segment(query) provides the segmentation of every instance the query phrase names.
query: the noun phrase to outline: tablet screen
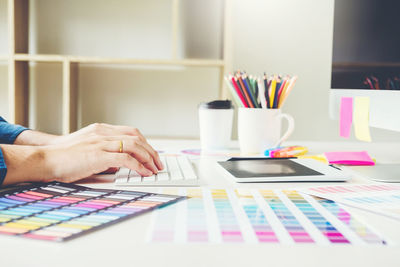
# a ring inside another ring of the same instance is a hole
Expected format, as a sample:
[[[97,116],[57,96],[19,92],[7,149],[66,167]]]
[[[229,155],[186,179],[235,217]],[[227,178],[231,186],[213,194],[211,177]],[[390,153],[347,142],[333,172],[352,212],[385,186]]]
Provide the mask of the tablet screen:
[[[293,161],[286,159],[265,159],[258,159],[256,160],[239,160],[233,161],[219,162],[219,164],[234,176],[238,178],[268,177],[277,177],[300,176],[307,176],[324,175],[316,171]]]

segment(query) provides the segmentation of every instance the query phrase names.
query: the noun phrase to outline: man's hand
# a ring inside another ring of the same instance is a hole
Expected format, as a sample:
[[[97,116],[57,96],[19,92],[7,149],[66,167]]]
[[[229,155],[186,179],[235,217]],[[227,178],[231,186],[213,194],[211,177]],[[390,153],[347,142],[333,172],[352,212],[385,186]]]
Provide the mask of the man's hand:
[[[144,176],[149,176],[156,173],[163,168],[157,152],[141,138],[137,136],[119,135],[121,136],[98,136],[94,135],[89,137],[81,137],[79,140],[65,144],[46,147],[46,156],[51,167],[54,171],[54,177],[66,182],[70,182],[93,175],[114,167],[125,167],[135,171]],[[120,142],[122,141],[123,150],[120,154]]]
[[[24,146],[2,145],[3,153],[8,169],[4,184],[16,183],[26,181],[49,181],[56,180],[66,182],[72,182],[106,170],[113,167],[125,167],[136,171],[143,176],[149,176],[164,168],[156,151],[143,140],[143,137],[126,135],[102,136],[93,134],[88,136],[81,136],[75,140],[65,144],[46,146]],[[120,140],[123,144],[123,150],[120,154]]]
[[[73,133],[66,135],[59,136],[32,130],[27,130],[22,132],[15,140],[14,144],[19,145],[52,145],[69,144],[73,142],[78,142],[88,137],[97,136],[117,136],[122,135],[139,137],[142,142],[147,142],[143,135],[142,135],[138,129],[132,127],[126,126],[120,126],[101,123],[94,123],[79,130]]]
[[[135,128],[127,126],[123,126],[113,125],[102,123],[94,123],[68,135],[58,136],[54,139],[51,140],[49,144],[62,144],[74,142],[82,140],[84,138],[92,136],[116,136],[120,135],[133,136],[139,137],[142,142],[147,142],[146,140],[139,130]]]

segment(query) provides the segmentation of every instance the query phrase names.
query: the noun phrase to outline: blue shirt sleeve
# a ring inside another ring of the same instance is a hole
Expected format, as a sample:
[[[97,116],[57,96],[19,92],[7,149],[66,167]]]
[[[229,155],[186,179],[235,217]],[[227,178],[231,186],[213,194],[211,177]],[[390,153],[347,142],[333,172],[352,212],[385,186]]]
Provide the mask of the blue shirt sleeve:
[[[22,132],[28,129],[19,125],[10,124],[1,117],[0,118],[0,144],[13,144],[15,140],[21,132]]]
[[[0,188],[4,180],[7,173],[7,169],[4,159],[1,148],[0,149]]]
[[[27,128],[17,125],[10,124],[1,117],[0,118],[0,144],[13,144],[15,140],[21,132],[22,132],[28,129]],[[0,149],[0,186],[1,186],[3,182],[7,172],[7,167],[5,163],[1,148]]]

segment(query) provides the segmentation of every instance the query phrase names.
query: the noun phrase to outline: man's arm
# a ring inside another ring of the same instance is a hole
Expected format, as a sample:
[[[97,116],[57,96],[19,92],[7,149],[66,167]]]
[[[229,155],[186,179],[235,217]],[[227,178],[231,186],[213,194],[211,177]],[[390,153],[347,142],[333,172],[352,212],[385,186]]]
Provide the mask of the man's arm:
[[[56,135],[53,135],[31,130],[19,125],[10,124],[0,116],[0,144],[5,144],[28,145],[46,145],[55,144],[60,137]]]
[[[60,136],[45,133],[37,131],[27,129],[19,134],[17,138],[15,139],[14,144],[17,145],[23,145],[40,146],[47,145],[56,144],[58,139]]]
[[[106,170],[113,167],[126,167],[136,171],[144,176],[148,176],[161,170],[163,166],[157,153],[147,142],[139,130],[131,127],[102,124],[92,124],[72,134],[60,136],[33,131],[21,126],[10,124],[0,117],[0,144],[6,144],[0,146],[0,184],[11,184],[20,182],[57,180],[67,182],[71,182]],[[123,153],[119,153],[121,148],[123,143]]]
[[[0,116],[0,144],[30,145],[35,146],[45,145],[49,145],[53,143],[59,137],[56,135],[48,134],[35,131],[29,129],[22,126],[9,123]]]
[[[40,147],[30,146],[0,145],[0,153],[2,153],[2,158],[0,154],[0,162],[3,162],[3,172],[0,178],[0,184],[6,185],[24,182],[39,182],[43,181],[47,177],[51,177],[50,168],[47,168],[45,163],[44,152]]]

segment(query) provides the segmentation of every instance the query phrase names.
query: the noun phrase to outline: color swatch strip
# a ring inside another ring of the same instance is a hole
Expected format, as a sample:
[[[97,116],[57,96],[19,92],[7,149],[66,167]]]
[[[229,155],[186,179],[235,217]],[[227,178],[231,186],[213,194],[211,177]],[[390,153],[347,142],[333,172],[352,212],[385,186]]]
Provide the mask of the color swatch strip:
[[[182,197],[176,196],[129,191],[96,189],[68,184],[54,182],[33,186],[29,186],[7,191],[0,194],[0,234],[16,235],[36,239],[54,241],[64,241],[105,226],[182,199]]]
[[[202,191],[199,189],[187,189],[187,195],[192,200],[187,202],[187,239],[191,242],[207,242],[209,241],[206,218],[203,201],[202,200]]]
[[[297,243],[314,243],[314,241],[309,234],[303,227],[297,219],[289,209],[282,201],[274,192],[273,190],[261,190],[260,192],[264,199],[268,204],[288,232],[292,239]],[[303,213],[308,211],[303,210],[302,209]],[[290,199],[293,201],[298,199]]]
[[[222,237],[224,242],[243,242],[243,239],[236,216],[233,210],[227,194],[225,190],[221,189],[212,189],[211,192],[215,207]]]
[[[349,213],[338,205],[336,202],[330,200],[319,198],[315,198],[321,205],[329,211],[342,222],[348,226],[351,229],[362,239],[367,243],[378,243],[383,241],[367,227],[362,223],[356,219]]]
[[[292,190],[220,189],[182,189],[180,194],[188,196],[186,204],[176,208],[182,203],[153,212],[153,221],[149,230],[149,241],[168,243],[172,242],[189,243],[249,243],[292,244],[347,245],[387,245],[386,241],[367,226],[348,212],[338,204],[324,199],[314,198]],[[183,222],[182,217],[186,218]]]
[[[350,241],[323,216],[306,200],[296,191],[292,190],[286,190],[282,192],[295,204],[295,205],[315,226],[331,243],[350,243]]]
[[[250,223],[259,242],[263,243],[267,242],[268,243],[275,243],[279,242],[279,241],[271,225],[266,218],[263,212],[256,202],[253,196],[250,191],[239,190],[235,190],[236,196],[238,197],[241,207],[244,211]]]
[[[155,231],[151,241],[158,242],[173,242],[175,237],[174,232],[175,234],[175,229],[177,218],[176,219],[177,213],[177,205],[171,205],[159,210],[161,212],[153,213],[153,217],[158,217],[153,220]],[[172,194],[177,194],[178,192],[177,190],[169,189],[164,190],[170,192],[165,192],[163,193]]]
[[[363,184],[359,185],[333,186],[312,187],[300,190],[304,193],[328,199],[347,205],[359,208],[400,220],[400,186],[389,184]]]

